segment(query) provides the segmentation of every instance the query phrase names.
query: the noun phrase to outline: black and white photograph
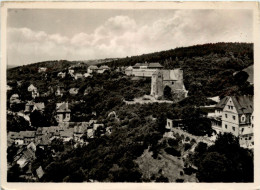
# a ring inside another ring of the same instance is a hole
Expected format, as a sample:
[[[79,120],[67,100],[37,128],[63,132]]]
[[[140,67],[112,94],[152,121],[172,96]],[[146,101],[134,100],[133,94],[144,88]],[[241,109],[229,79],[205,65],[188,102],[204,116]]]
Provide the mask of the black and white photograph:
[[[6,2],[2,7],[7,15],[1,17],[6,21],[3,31],[7,38],[1,38],[5,46],[4,57],[5,67],[2,66],[1,85],[1,105],[5,109],[1,116],[6,118],[1,122],[2,143],[1,147],[5,155],[0,164],[7,169],[2,173],[7,183],[33,184],[38,183],[69,183],[94,184],[98,183],[171,184],[172,189],[175,185],[195,183],[239,183],[256,184],[255,157],[255,137],[256,131],[254,115],[254,66],[256,51],[254,21],[257,3],[240,4],[233,9],[231,3],[198,7],[194,2],[194,8],[175,6],[169,2],[143,6],[137,2],[130,3],[122,2],[118,7],[112,2],[98,6],[87,3],[80,7],[56,7],[34,5],[10,6]]]

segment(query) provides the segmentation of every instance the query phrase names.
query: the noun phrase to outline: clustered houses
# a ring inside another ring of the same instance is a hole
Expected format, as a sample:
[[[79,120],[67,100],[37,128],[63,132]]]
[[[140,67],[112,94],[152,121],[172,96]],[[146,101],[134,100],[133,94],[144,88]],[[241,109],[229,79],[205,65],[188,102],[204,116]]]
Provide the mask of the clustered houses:
[[[36,99],[34,98],[39,97],[39,93],[37,87],[35,87],[32,83],[28,88],[28,92],[31,92],[32,96],[32,98]]]
[[[218,103],[215,108],[215,116],[211,118],[212,124],[212,128],[218,133],[231,133],[235,136],[239,138],[240,145],[243,147],[252,148],[254,144],[253,134],[254,120],[254,111],[253,96],[227,96]]]
[[[18,152],[14,157],[11,165],[18,164],[22,168],[31,164],[32,161],[36,159],[35,153],[38,148],[44,149],[51,148],[51,144],[54,139],[60,139],[64,142],[69,142],[73,143],[75,147],[86,143],[86,139],[91,139],[97,134],[102,135],[106,133],[110,135],[111,129],[105,129],[104,124],[98,124],[96,120],[91,120],[88,122],[60,122],[58,126],[42,127],[38,127],[36,131],[27,131],[13,132],[9,132],[7,136],[8,141],[8,147],[14,145],[19,148]]]

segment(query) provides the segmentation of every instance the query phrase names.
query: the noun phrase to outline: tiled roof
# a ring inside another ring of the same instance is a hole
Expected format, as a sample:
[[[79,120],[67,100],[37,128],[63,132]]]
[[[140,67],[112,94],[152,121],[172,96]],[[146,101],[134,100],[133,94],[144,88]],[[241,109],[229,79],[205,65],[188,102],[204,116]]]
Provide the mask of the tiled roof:
[[[44,110],[45,106],[43,102],[39,103],[35,103],[35,105],[38,111],[39,110]]]
[[[248,67],[243,70],[243,71],[247,72],[249,76],[247,80],[248,82],[253,83],[254,83],[254,66],[252,65]]]
[[[227,102],[229,99],[231,97],[231,98],[238,113],[239,114],[252,114],[254,109],[254,103],[253,96],[229,96],[224,97],[226,98],[221,99],[219,103],[216,106],[216,108],[223,109],[227,103]]]
[[[20,135],[25,138],[34,138],[36,133],[36,131],[20,131]]]
[[[60,132],[60,136],[62,137],[66,137],[64,138],[69,137],[73,137],[74,129],[72,128],[68,128],[70,129],[67,129],[63,131]]]
[[[137,63],[132,67],[136,67],[145,66],[141,64],[143,63]]]
[[[68,107],[68,103],[62,103],[62,104],[58,106],[56,111],[59,112],[71,112],[71,111]]]
[[[148,67],[151,68],[163,68],[163,67],[160,63],[156,62],[154,63],[149,63]]]
[[[38,135],[42,135],[47,134],[45,135],[52,133],[50,134],[57,135],[58,135],[60,130],[60,127],[56,126],[52,126],[50,127],[41,127],[37,128],[36,134]]]
[[[130,66],[125,69],[126,71],[129,70],[133,70],[133,68],[134,67]]]
[[[46,135],[43,135],[39,137],[38,138],[37,144],[40,145],[48,145],[50,143],[49,139],[50,139],[48,135],[44,134]]]
[[[235,107],[236,107],[238,114],[248,114],[248,113],[252,114],[253,112],[254,107],[253,100],[253,96],[231,96],[233,102]]]
[[[230,97],[224,97],[224,98],[220,100],[220,102],[214,107],[220,109],[224,109],[225,106],[229,98]]]

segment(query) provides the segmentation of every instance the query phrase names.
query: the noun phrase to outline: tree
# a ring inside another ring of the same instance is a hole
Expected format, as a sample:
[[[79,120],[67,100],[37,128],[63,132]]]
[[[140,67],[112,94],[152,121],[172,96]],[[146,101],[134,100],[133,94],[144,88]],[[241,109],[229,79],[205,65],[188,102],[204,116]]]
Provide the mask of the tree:
[[[8,133],[9,131],[20,132],[18,131],[32,130],[32,129],[29,124],[29,122],[22,117],[17,115],[12,115],[8,114],[7,117],[7,129]]]
[[[203,158],[199,165],[198,170],[200,171],[197,176],[198,176],[199,181],[204,182],[229,182],[230,177],[228,176],[231,174],[229,170],[228,170],[230,162],[225,156],[220,154],[217,152],[210,152]]]
[[[44,127],[49,126],[49,124],[47,120],[47,119],[44,114],[39,111],[36,110],[34,111],[30,114],[30,117],[31,125],[35,127]]]
[[[215,145],[210,146],[202,155],[201,157],[196,160],[198,163],[198,171],[197,175],[199,180],[202,182],[252,182],[254,175],[253,152],[249,150],[240,147],[239,144],[238,138],[229,133],[222,134],[224,135],[219,135],[216,141],[215,140]],[[200,152],[204,151],[203,147]]]

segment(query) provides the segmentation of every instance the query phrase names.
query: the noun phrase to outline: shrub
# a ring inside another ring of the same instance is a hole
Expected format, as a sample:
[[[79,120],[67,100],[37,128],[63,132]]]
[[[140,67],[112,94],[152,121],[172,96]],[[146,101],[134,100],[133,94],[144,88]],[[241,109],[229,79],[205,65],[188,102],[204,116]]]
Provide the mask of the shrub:
[[[180,157],[181,156],[181,152],[173,148],[168,148],[170,147],[166,148],[165,147],[165,152],[174,156]]]
[[[180,183],[184,182],[184,179],[176,179],[176,182],[180,182]]]
[[[191,144],[187,143],[185,143],[184,146],[184,150],[186,151],[191,148]]]

